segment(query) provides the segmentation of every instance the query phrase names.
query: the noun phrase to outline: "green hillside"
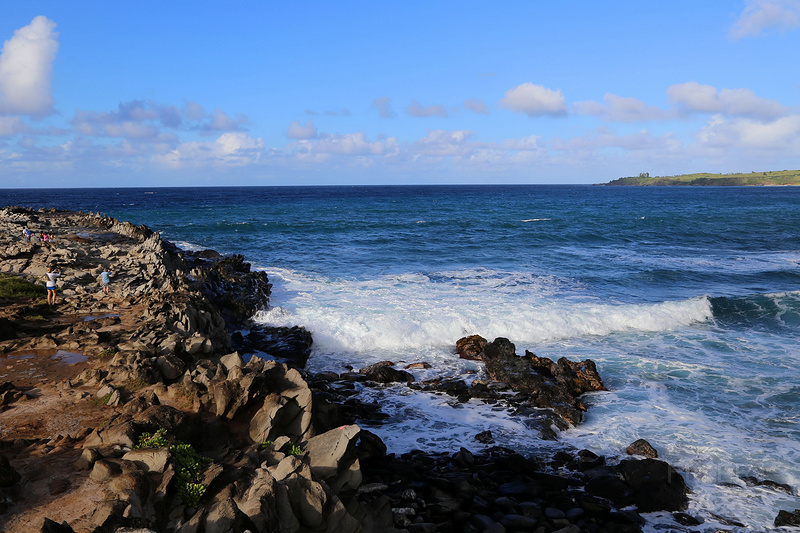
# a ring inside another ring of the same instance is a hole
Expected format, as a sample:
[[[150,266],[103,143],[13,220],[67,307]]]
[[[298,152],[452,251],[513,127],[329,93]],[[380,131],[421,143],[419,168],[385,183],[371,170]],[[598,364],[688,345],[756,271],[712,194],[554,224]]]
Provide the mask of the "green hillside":
[[[784,170],[777,171],[722,174],[700,173],[672,176],[662,176],[650,177],[648,173],[643,173],[638,176],[618,178],[604,185],[629,186],[765,186],[800,185],[800,170]]]

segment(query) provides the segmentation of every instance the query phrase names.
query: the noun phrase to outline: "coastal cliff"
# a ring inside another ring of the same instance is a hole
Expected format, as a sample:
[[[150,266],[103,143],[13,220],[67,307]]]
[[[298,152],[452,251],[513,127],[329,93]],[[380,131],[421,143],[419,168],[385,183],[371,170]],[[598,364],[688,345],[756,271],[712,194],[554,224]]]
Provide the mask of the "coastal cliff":
[[[379,438],[355,422],[383,423],[379,406],[363,405],[353,398],[354,388],[396,381],[413,383],[413,375],[388,363],[342,375],[310,375],[302,369],[313,339],[302,327],[265,329],[248,322],[255,311],[269,306],[270,284],[264,272],[253,271],[241,256],[223,257],[211,251],[191,253],[180,250],[149,229],[95,214],[5,207],[0,213],[0,276],[32,283],[26,296],[5,293],[0,321],[0,491],[0,526],[6,531],[112,531],[225,532],[558,531],[562,533],[641,531],[639,511],[668,510],[688,524],[687,489],[682,478],[647,445],[631,449],[640,458],[621,460],[566,448],[555,455],[527,458],[495,444],[492,434],[475,435],[484,451],[390,454]],[[520,358],[506,339],[476,347],[471,356],[486,361],[492,375],[520,385],[516,392],[503,394],[503,383],[434,381],[413,385],[420,390],[524,408],[543,428],[578,423],[585,406],[578,400],[585,391],[604,390],[593,363],[553,362],[530,354]],[[60,268],[58,301],[49,307],[39,295],[47,267]],[[112,272],[108,295],[101,289],[100,272]],[[35,231],[30,243],[22,236],[24,226]],[[518,380],[519,374],[531,374],[536,379]],[[42,232],[55,238],[41,241]]]

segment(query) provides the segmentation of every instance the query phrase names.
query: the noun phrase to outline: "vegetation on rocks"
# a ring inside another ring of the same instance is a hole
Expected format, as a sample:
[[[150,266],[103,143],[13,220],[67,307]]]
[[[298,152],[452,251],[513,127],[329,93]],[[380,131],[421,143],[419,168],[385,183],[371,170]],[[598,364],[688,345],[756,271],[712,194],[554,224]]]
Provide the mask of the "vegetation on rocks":
[[[44,285],[33,283],[18,277],[3,273],[0,273],[0,299],[27,300],[36,300],[46,297],[46,290]]]

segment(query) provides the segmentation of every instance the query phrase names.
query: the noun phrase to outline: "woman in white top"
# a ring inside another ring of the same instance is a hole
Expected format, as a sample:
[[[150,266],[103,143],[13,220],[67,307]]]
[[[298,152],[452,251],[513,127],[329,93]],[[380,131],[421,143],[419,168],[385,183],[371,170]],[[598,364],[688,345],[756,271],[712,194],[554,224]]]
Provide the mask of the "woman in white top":
[[[46,278],[47,297],[49,305],[54,305],[56,300],[56,282],[57,278],[61,276],[61,271],[52,267],[48,267],[47,273],[45,274]]]

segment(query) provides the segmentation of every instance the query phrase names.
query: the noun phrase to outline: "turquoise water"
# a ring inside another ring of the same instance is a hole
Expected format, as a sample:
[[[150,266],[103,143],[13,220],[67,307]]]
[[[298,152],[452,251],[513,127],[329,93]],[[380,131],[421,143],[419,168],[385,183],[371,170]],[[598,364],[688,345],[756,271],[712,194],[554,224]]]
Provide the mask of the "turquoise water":
[[[526,349],[551,358],[594,359],[610,391],[590,396],[586,422],[562,434],[562,440],[609,455],[619,455],[630,442],[644,437],[686,475],[694,491],[691,512],[714,524],[713,513],[746,523],[750,531],[768,531],[779,509],[800,508],[797,497],[744,486],[743,475],[800,486],[800,373],[797,369],[800,328],[800,188],[631,188],[579,186],[432,186],[428,187],[326,187],[72,190],[0,190],[0,205],[49,206],[96,211],[153,228],[180,246],[243,253],[255,266],[267,270],[275,286],[271,308],[257,318],[276,325],[305,325],[315,336],[310,369],[340,371],[348,364],[358,367],[387,358],[398,362],[429,361],[434,367],[417,378],[443,374],[472,377],[481,367],[452,357],[453,344],[460,336],[476,333],[488,338],[509,337],[521,354]],[[480,447],[471,436],[487,428],[505,442],[524,449],[541,445],[523,420],[476,403],[454,408],[443,399],[396,389],[364,392],[380,402],[395,422],[390,429],[374,428],[395,452],[411,448]]]

